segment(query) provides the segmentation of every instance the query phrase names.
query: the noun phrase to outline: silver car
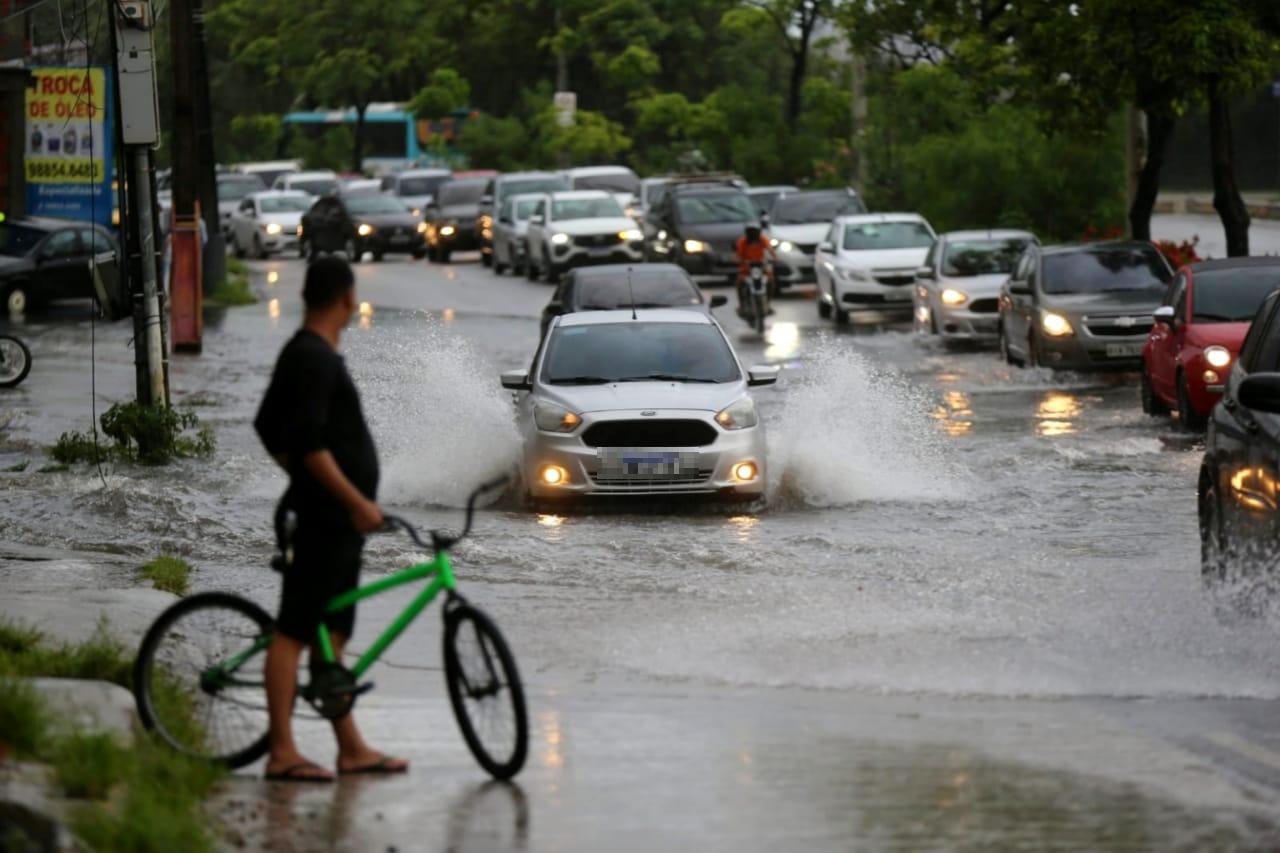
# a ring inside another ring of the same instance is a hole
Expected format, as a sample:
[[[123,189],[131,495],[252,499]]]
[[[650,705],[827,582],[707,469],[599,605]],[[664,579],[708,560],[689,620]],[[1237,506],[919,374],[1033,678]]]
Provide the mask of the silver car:
[[[986,231],[958,231],[941,234],[930,249],[922,267],[917,271],[913,310],[915,328],[918,332],[939,336],[946,340],[995,342],[998,338],[999,300],[1000,290],[1028,246],[1037,242],[1031,232],[1015,230],[990,230]]]
[[[525,275],[527,259],[525,238],[531,215],[544,196],[540,194],[524,194],[507,197],[502,203],[492,229],[493,259],[493,270],[499,274],[509,269],[514,275]]]
[[[523,473],[528,492],[536,500],[607,495],[627,496],[697,494],[749,499],[763,495],[766,472],[766,440],[749,388],[776,383],[776,367],[743,369],[719,325],[703,313],[670,309],[573,313],[555,318],[536,355],[531,370],[503,373],[502,386],[517,392],[518,422],[524,440]]]

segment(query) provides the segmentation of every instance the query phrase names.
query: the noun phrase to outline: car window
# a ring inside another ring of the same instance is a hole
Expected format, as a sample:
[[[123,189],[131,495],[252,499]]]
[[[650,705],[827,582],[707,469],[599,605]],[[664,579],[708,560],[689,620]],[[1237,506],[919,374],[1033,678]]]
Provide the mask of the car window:
[[[702,193],[695,195],[682,195],[677,197],[675,203],[681,223],[689,224],[732,223],[744,223],[757,221],[758,213],[748,198],[742,193]]]
[[[921,222],[875,222],[871,223],[848,223],[845,227],[843,242],[843,249],[854,251],[924,248],[930,246],[934,239],[934,235],[927,225]]]
[[[1045,292],[1057,294],[1153,290],[1163,291],[1173,275],[1157,250],[1149,245],[1120,245],[1098,247],[1046,256],[1043,263]]]
[[[1026,281],[1029,276],[1029,271],[1034,255],[1032,251],[1029,250],[1024,252],[1018,263],[1014,274],[1011,278],[1021,281]]]
[[[866,207],[857,196],[846,191],[809,191],[785,194],[776,199],[769,210],[772,223],[777,225],[788,224],[821,223],[828,222],[840,215],[866,213]]]
[[[416,176],[402,178],[396,190],[397,194],[403,196],[418,196],[433,195],[441,186],[452,179],[452,175],[443,174],[436,176]]]
[[[315,202],[313,197],[305,195],[289,195],[285,196],[274,196],[264,197],[259,200],[259,207],[263,214],[293,212],[307,212]]]
[[[452,180],[441,185],[435,197],[438,204],[445,207],[459,205],[478,205],[486,191],[483,182],[471,180]]]
[[[41,249],[41,255],[48,258],[61,258],[74,257],[82,254],[81,244],[78,231],[74,229],[68,229],[54,233],[46,240]]]
[[[946,243],[942,261],[942,273],[952,277],[966,277],[986,275],[1009,274],[1024,253],[1030,241],[1026,238],[953,240]],[[936,264],[937,244],[930,254],[932,262],[925,262],[930,266]]]
[[[44,232],[35,229],[3,222],[0,226],[0,254],[12,256],[21,256],[30,252],[44,235]]]
[[[513,207],[512,200],[508,199],[503,202],[499,216],[499,221],[508,222],[512,221]]]
[[[1169,285],[1161,302],[1161,306],[1171,306],[1176,303],[1177,297],[1185,283],[1185,274],[1178,274]]]
[[[514,208],[515,218],[518,222],[528,220],[535,210],[538,203],[536,199],[522,199]]]
[[[1239,363],[1246,372],[1252,372],[1254,359],[1259,347],[1259,343],[1267,334],[1269,322],[1273,314],[1273,310],[1280,297],[1273,293],[1263,303],[1256,314],[1244,341],[1240,352]]]
[[[1026,272],[1028,286],[1034,292],[1040,282],[1041,274],[1041,266],[1039,258],[1032,256],[1028,262]]]
[[[116,247],[110,237],[97,229],[88,228],[80,230],[79,236],[82,247],[88,247],[91,254],[96,254],[115,251]]]
[[[620,171],[611,173],[576,177],[573,181],[574,189],[598,189],[616,192],[622,192],[634,194],[638,193],[640,186],[639,178],[633,173]]]
[[[1176,295],[1174,305],[1174,317],[1176,321],[1186,321],[1186,315],[1187,293],[1184,282],[1184,286],[1180,287]]]
[[[738,367],[726,341],[713,324],[632,321],[625,323],[559,327],[550,336],[542,371],[542,381],[549,384],[593,384],[603,381],[644,381],[656,375],[682,377],[690,381],[709,382],[731,382],[740,378]]]
[[[1266,297],[1280,285],[1280,263],[1274,266],[1266,266],[1204,271],[1195,275],[1191,295],[1193,322],[1208,323],[1247,322],[1255,315],[1258,307]]]
[[[702,303],[701,293],[682,270],[666,271],[634,271],[630,277],[615,274],[586,276],[578,283],[577,310],[607,310],[631,307],[633,296],[636,308],[650,308],[696,305]]]
[[[390,196],[381,194],[352,195],[346,199],[346,205],[349,211],[354,214],[383,214],[406,213],[403,203]]]
[[[549,178],[537,178],[517,179],[504,182],[501,188],[501,196],[504,200],[507,196],[529,193],[565,191],[569,189],[568,183],[562,178],[556,177]]]
[[[935,240],[926,255],[923,265],[925,267],[934,268],[939,251],[939,247],[942,241]]]
[[[603,198],[571,199],[554,199],[552,206],[552,218],[557,221],[598,218],[618,218],[624,215],[620,205],[613,196]]]
[[[293,180],[289,182],[288,188],[305,192],[315,196],[322,196],[334,192],[340,187],[337,179],[320,178],[318,179],[311,179]]]
[[[225,178],[217,182],[217,196],[220,201],[237,201],[252,193],[260,191],[266,188],[262,181],[256,176],[245,176],[236,178]]]

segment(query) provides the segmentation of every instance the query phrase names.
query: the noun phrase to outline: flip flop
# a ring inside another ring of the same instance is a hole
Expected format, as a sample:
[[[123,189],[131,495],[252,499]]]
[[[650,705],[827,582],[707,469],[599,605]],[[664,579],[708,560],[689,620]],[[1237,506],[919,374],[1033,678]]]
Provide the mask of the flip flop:
[[[388,775],[404,773],[408,772],[408,763],[401,766],[393,766],[393,763],[402,760],[389,756],[383,755],[375,762],[371,764],[349,769],[338,769],[338,775],[359,775],[363,774]]]
[[[335,779],[331,776],[309,775],[298,772],[312,768],[322,771],[325,769],[311,761],[303,761],[276,772],[264,774],[264,781],[281,782],[332,783]]]

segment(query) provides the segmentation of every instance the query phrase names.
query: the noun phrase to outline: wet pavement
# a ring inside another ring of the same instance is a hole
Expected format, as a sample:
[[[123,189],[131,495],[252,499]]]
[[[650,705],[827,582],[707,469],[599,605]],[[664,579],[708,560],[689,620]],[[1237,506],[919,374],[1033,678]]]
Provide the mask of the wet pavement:
[[[764,340],[723,309],[718,313],[745,362],[783,365],[780,384],[758,394],[770,444],[769,500],[746,511],[686,504],[559,515],[534,513],[514,494],[484,512],[455,560],[464,591],[498,621],[516,651],[528,687],[533,743],[519,786],[488,785],[461,743],[443,691],[436,614],[415,625],[372,673],[378,688],[357,709],[376,741],[415,761],[407,778],[348,780],[330,789],[270,786],[243,772],[219,802],[246,844],[274,849],[526,850],[777,849],[1266,849],[1280,846],[1280,618],[1227,619],[1199,587],[1194,484],[1201,448],[1168,422],[1142,416],[1133,379],[1017,370],[986,351],[945,349],[902,330],[836,330],[803,294],[784,299]],[[277,577],[267,569],[269,510],[282,485],[248,428],[275,353],[298,322],[299,261],[254,263],[264,302],[211,318],[203,357],[175,359],[172,385],[218,433],[217,465],[192,460],[166,470],[120,468],[41,474],[43,445],[90,421],[89,324],[71,312],[25,324],[36,362],[25,385],[0,400],[0,469],[30,461],[26,471],[0,474],[0,580],[40,572],[40,554],[69,554],[101,563],[102,585],[126,584],[137,557],[183,553],[198,565],[197,589],[234,588],[272,606]],[[528,363],[549,286],[493,275],[465,256],[448,269],[397,260],[359,265],[364,312],[344,343],[383,455],[386,504],[425,526],[450,526],[470,485],[510,466],[519,449],[499,371]],[[132,392],[127,328],[96,327],[97,412]],[[362,647],[405,601],[397,595],[362,606],[354,647]],[[377,574],[415,558],[402,540],[381,536],[371,541],[367,570]],[[317,758],[333,754],[321,723],[303,722],[304,739]]]

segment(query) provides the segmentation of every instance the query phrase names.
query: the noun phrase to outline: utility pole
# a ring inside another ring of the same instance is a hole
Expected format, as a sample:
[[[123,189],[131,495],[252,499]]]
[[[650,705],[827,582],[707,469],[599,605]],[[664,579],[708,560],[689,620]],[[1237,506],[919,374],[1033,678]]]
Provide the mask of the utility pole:
[[[226,249],[217,194],[216,156],[214,144],[212,111],[204,20],[204,0],[189,0],[192,13],[190,27],[191,66],[194,73],[193,82],[194,132],[196,140],[197,164],[196,184],[201,214],[206,227],[207,242],[201,251],[202,263],[202,289],[206,292],[226,279]]]
[[[852,94],[851,113],[852,124],[850,141],[851,155],[851,185],[861,197],[865,192],[867,165],[865,156],[866,128],[868,112],[868,104],[866,94],[867,65],[864,57],[859,54],[851,57],[851,90]]]
[[[201,152],[199,136],[196,53],[193,0],[170,0],[168,8],[173,72],[172,178],[171,271],[170,293],[174,308],[174,334],[175,350],[196,353],[202,350],[202,328],[201,317],[204,277],[202,243],[208,239],[209,253],[213,250],[212,240],[219,227],[215,194],[212,210],[213,223],[202,229],[200,220],[201,206],[197,201],[201,194]]]
[[[118,0],[113,9],[120,111],[121,137],[126,150],[123,159],[136,226],[141,284],[142,339],[134,343],[145,351],[145,373],[140,371],[137,395],[140,402],[152,405],[168,405],[159,285],[157,281],[155,224],[153,212],[151,149],[160,142],[153,36],[154,12],[150,0]]]

